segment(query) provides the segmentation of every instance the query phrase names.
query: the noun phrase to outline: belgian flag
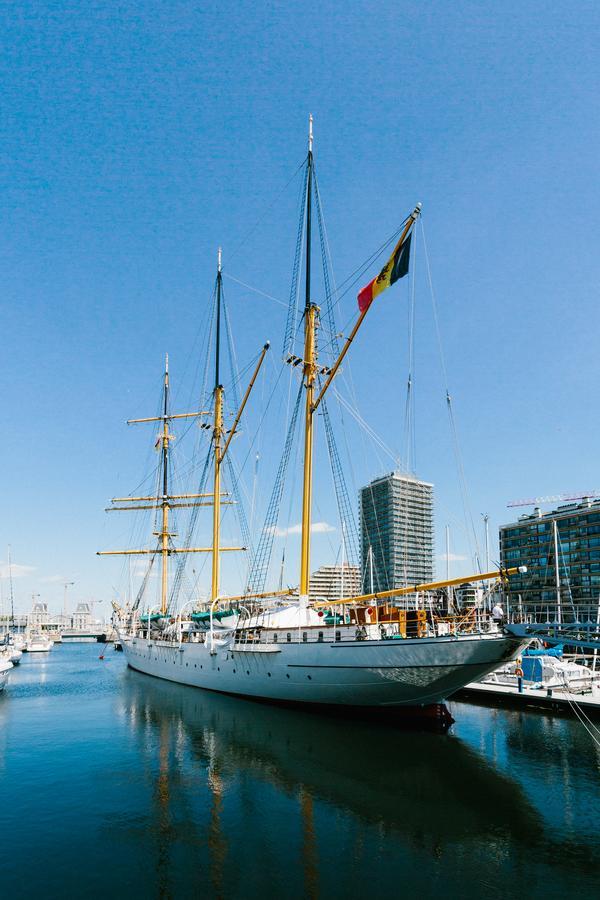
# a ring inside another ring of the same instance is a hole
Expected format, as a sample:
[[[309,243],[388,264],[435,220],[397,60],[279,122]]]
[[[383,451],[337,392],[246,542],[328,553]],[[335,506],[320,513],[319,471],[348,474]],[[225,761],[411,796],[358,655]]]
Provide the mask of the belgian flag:
[[[358,305],[361,313],[367,310],[375,298],[387,288],[406,275],[409,269],[409,260],[412,230],[406,238],[397,244],[389,260],[378,275],[358,293]]]

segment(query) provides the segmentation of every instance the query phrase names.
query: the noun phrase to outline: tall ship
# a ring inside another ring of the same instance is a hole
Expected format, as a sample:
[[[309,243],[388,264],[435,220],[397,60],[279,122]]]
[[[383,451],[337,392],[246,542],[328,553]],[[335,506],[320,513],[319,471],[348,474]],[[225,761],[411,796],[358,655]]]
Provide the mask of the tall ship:
[[[378,294],[408,273],[411,238],[421,210],[419,203],[402,223],[391,255],[383,270],[358,293],[359,316],[328,367],[319,358],[319,333],[323,316],[311,293],[313,201],[316,196],[311,117],[294,272],[296,279],[303,268],[304,301],[297,314],[300,353],[288,352],[285,361],[299,376],[297,397],[263,532],[258,540],[244,587],[236,596],[225,596],[221,589],[222,554],[243,552],[245,547],[222,545],[222,507],[234,502],[223,488],[223,476],[233,442],[270,345],[263,345],[240,403],[228,427],[225,418],[225,393],[221,376],[222,332],[222,264],[219,250],[215,288],[216,326],[211,337],[214,377],[208,409],[177,413],[171,411],[168,357],[163,378],[160,414],[130,422],[158,424],[157,450],[161,453],[155,492],[113,499],[110,509],[150,511],[155,517],[154,544],[148,548],[101,551],[101,555],[143,556],[148,562],[148,573],[156,561],[160,587],[158,608],[143,607],[144,580],[136,599],[126,604],[113,603],[119,636],[129,666],[145,674],[204,689],[274,702],[344,708],[391,709],[428,713],[467,683],[476,681],[518,655],[522,644],[485,616],[438,616],[414,600],[424,592],[474,580],[491,581],[505,578],[518,569],[498,570],[450,580],[366,592],[332,601],[310,597],[311,545],[316,424],[318,412],[324,416],[328,443],[333,440],[325,400],[344,360]],[[290,455],[289,442],[297,420],[301,422],[302,485],[297,587],[268,590],[265,585],[275,524],[272,511],[281,498],[281,476]],[[173,492],[170,459],[175,423],[197,420],[210,438],[207,464],[194,492]],[[193,517],[203,505],[212,509],[212,532],[209,546],[176,543],[171,524],[174,509],[191,509]],[[195,553],[209,556],[211,567],[209,596],[177,604],[177,589],[186,559]]]

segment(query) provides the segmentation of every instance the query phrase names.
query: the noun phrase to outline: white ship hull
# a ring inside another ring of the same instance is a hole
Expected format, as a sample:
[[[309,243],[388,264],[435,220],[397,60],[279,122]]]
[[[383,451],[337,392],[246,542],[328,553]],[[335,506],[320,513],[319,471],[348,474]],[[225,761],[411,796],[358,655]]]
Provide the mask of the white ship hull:
[[[7,684],[10,672],[12,668],[12,663],[8,662],[9,661],[0,660],[0,692],[2,692]]]
[[[329,705],[347,707],[398,707],[421,706],[442,702],[469,682],[478,680],[518,654],[521,644],[502,634],[391,640],[256,644],[238,644],[220,648],[211,654],[206,643],[181,643],[121,635],[124,650],[129,665],[138,671],[171,681],[210,690],[276,702]]]
[[[29,653],[38,652],[49,652],[53,646],[53,641],[45,639],[34,639],[27,641],[24,650]]]

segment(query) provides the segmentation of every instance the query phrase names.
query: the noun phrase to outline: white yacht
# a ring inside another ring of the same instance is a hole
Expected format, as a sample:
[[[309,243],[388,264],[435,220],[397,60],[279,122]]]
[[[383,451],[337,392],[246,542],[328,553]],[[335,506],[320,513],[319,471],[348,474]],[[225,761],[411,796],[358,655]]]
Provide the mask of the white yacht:
[[[13,664],[9,660],[5,659],[0,656],[0,692],[3,691],[8,681],[10,671],[13,667]]]
[[[529,649],[524,652],[522,657],[501,667],[483,679],[481,684],[536,690],[547,689],[559,692],[564,691],[571,693],[584,693],[596,691],[600,688],[600,672],[593,669],[572,659],[563,657],[562,648],[552,649]]]
[[[27,635],[23,649],[29,653],[38,652],[48,652],[52,649],[54,642],[44,635],[38,632],[32,632]]]
[[[0,646],[0,657],[11,662],[14,666],[18,665],[22,657],[22,651],[16,648],[12,642],[6,642]]]

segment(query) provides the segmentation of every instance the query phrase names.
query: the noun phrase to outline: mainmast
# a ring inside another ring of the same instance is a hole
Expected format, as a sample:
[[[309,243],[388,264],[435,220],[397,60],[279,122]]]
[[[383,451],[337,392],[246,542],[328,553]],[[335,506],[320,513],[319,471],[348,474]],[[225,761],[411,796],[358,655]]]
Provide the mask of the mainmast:
[[[222,255],[220,246],[218,252],[216,312],[215,382],[214,393],[213,451],[214,455],[213,524],[212,559],[211,601],[215,601],[219,595],[220,557],[220,499],[221,465],[224,454],[221,454],[221,442],[223,434],[223,388],[220,382],[220,336],[221,314],[222,272]]]
[[[306,191],[306,253],[304,331],[303,377],[306,392],[305,403],[305,415],[301,552],[299,598],[301,607],[307,608],[310,583],[310,551],[313,469],[314,419],[316,412],[335,376],[366,316],[372,300],[363,306],[359,305],[361,312],[337,358],[332,366],[318,369],[317,364],[318,355],[317,334],[319,308],[311,299],[312,182],[314,173],[312,115],[309,120]],[[408,217],[390,260],[378,278],[383,280],[386,286],[399,278],[402,274],[392,277],[397,259],[421,210],[420,202]],[[315,390],[319,370],[325,377],[324,383]]]
[[[316,363],[317,356],[316,335],[318,308],[311,300],[311,221],[313,162],[313,138],[312,127],[313,119],[311,114],[309,118],[309,131],[307,165],[306,234],[305,308],[304,313],[304,359],[303,376],[306,390],[305,407],[305,425],[301,549],[301,563],[299,593],[301,606],[307,607],[310,581],[310,542],[312,499],[314,420],[314,392],[317,368]]]

